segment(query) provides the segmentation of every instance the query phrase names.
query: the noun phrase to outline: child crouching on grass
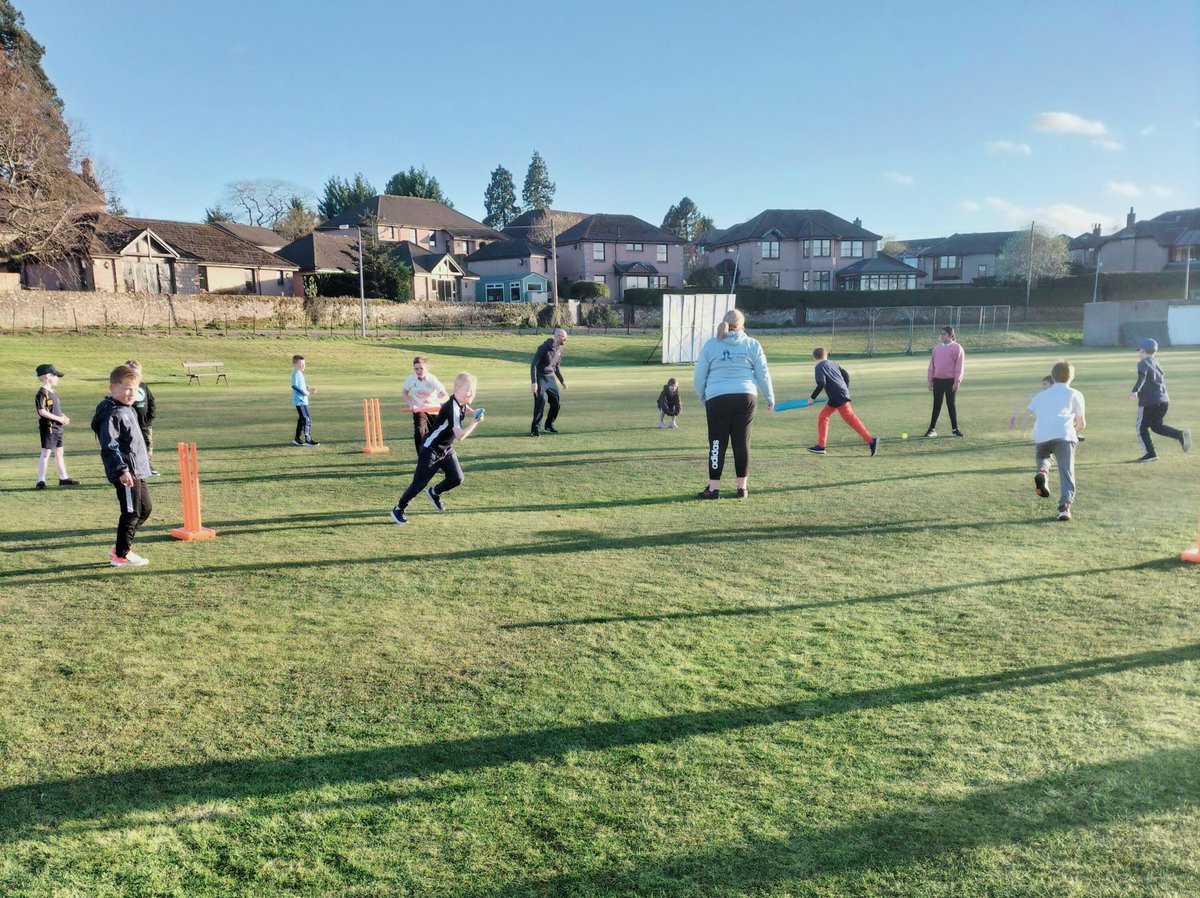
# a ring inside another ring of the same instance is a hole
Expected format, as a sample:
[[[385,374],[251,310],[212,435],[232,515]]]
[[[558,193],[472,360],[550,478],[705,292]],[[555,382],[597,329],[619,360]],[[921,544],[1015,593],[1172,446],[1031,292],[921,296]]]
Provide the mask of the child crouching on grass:
[[[664,386],[657,400],[657,405],[660,412],[660,429],[667,428],[677,428],[676,420],[682,411],[682,403],[676,378],[670,378]]]
[[[1052,458],[1057,460],[1060,485],[1060,497],[1057,519],[1063,521],[1071,520],[1071,507],[1075,497],[1074,456],[1079,432],[1086,427],[1084,396],[1069,386],[1075,373],[1072,365],[1062,360],[1052,367],[1051,376],[1054,383],[1031,399],[1028,410],[1036,415],[1033,430],[1036,470],[1034,481],[1036,494],[1044,499],[1050,496],[1047,480]]]
[[[146,482],[151,470],[146,446],[133,405],[138,391],[139,379],[134,369],[125,364],[111,370],[109,385],[110,395],[98,404],[91,425],[98,438],[101,456],[108,479],[115,487],[120,508],[115,545],[110,551],[110,565],[120,568],[144,566],[149,560],[130,551],[136,532],[151,513],[152,505]]]
[[[455,379],[452,396],[442,406],[421,447],[415,472],[411,483],[390,513],[391,522],[402,525],[408,522],[405,512],[412,499],[423,490],[438,513],[444,510],[442,496],[465,481],[453,444],[467,439],[483,418],[483,410],[475,411],[469,404],[474,398],[477,381],[476,377],[468,373],[459,373]],[[426,487],[439,469],[443,474],[443,480],[435,486]]]

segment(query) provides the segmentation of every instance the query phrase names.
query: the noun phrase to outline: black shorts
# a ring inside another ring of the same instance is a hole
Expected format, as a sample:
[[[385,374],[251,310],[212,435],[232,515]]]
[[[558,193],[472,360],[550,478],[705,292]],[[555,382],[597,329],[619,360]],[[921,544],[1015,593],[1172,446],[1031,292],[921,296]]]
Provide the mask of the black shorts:
[[[40,428],[41,449],[46,450],[51,450],[63,447],[63,430],[60,428]]]

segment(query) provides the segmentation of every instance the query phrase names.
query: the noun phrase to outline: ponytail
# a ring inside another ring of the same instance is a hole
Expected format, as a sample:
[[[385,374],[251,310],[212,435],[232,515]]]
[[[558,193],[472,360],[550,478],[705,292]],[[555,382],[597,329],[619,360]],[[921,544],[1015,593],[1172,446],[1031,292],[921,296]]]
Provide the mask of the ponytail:
[[[737,331],[744,330],[744,323],[745,319],[743,313],[736,309],[731,309],[724,315],[722,321],[717,325],[716,335],[717,339],[723,339],[732,330]]]

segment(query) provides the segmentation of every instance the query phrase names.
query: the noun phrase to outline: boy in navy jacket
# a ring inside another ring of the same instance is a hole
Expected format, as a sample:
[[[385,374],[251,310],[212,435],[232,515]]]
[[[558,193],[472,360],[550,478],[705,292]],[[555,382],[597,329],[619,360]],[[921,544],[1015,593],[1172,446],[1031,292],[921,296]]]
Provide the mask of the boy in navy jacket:
[[[828,359],[824,348],[818,347],[813,350],[813,358],[818,361],[814,371],[816,386],[810,397],[815,400],[823,389],[827,393],[828,401],[818,414],[817,429],[817,444],[807,449],[810,453],[824,455],[830,417],[836,411],[848,425],[852,427],[869,446],[871,456],[877,455],[879,439],[872,436],[852,410],[849,389],[849,375],[847,371]]]
[[[110,552],[110,565],[120,568],[144,566],[149,560],[129,550],[138,529],[150,515],[152,504],[145,480],[152,474],[146,446],[133,405],[139,387],[139,379],[135,370],[122,364],[111,371],[109,385],[110,395],[98,404],[90,426],[98,438],[101,456],[107,478],[115,487],[120,508],[115,545]]]
[[[1165,375],[1154,357],[1158,349],[1158,343],[1153,339],[1144,339],[1138,346],[1137,380],[1129,395],[1130,400],[1137,400],[1139,406],[1136,425],[1140,443],[1144,454],[1138,462],[1154,462],[1158,457],[1150,435],[1150,431],[1179,441],[1184,452],[1190,451],[1192,435],[1188,429],[1179,430],[1165,424],[1164,420],[1168,410],[1169,400],[1165,384]]]

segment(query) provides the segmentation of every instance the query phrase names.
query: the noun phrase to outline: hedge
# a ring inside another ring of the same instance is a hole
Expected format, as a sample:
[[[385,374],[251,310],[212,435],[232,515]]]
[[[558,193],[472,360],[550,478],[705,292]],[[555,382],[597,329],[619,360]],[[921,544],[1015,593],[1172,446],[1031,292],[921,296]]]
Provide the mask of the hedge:
[[[869,307],[1026,305],[1025,285],[1003,285],[999,286],[880,291],[793,291],[741,286],[736,289],[738,307],[747,311],[803,307],[826,308],[865,308]],[[1184,298],[1184,272],[1117,273],[1109,274],[1100,273],[1098,299],[1105,301],[1125,301],[1143,299]],[[1095,275],[1082,275],[1053,280],[1037,286],[1031,292],[1029,305],[1043,307],[1064,307],[1091,301]],[[624,303],[646,307],[661,307],[662,294],[692,294],[717,292],[710,289],[685,287],[681,288],[641,288],[625,290]]]

